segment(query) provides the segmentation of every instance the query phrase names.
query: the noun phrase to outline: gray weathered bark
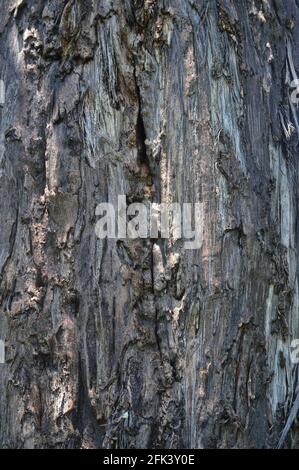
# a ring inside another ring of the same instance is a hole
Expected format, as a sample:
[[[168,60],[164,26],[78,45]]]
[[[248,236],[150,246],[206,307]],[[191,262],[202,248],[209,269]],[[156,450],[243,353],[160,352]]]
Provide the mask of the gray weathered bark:
[[[291,101],[291,83],[299,69],[299,1],[259,0],[143,0],[0,0],[0,77],[5,83],[5,103],[0,110],[0,190],[1,212],[0,251],[0,335],[6,346],[6,363],[0,366],[0,446],[12,448],[157,448],[276,447],[295,398],[296,370],[290,359],[290,342],[299,337],[298,292],[298,113]],[[181,240],[98,240],[95,233],[95,207],[104,200],[116,203],[118,194],[127,194],[127,201],[175,202],[204,202],[204,243],[200,250],[185,250]],[[284,445],[298,447],[298,435],[293,425]]]

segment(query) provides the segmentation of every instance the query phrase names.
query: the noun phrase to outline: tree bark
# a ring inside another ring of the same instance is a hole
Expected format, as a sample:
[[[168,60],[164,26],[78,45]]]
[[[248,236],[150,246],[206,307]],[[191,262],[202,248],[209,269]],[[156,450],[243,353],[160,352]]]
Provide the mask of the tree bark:
[[[299,337],[298,255],[299,239],[298,208],[298,112],[291,98],[291,84],[299,67],[299,1],[257,0],[143,0],[0,0],[0,75],[5,87],[5,102],[0,110],[0,193],[1,211],[0,254],[0,337],[5,343],[5,364],[0,365],[0,448],[245,448],[276,447],[296,398],[297,366],[291,362],[291,341]],[[200,250],[185,250],[182,239],[98,239],[95,232],[97,204],[108,201],[116,205],[118,196],[124,194],[129,202],[203,202],[204,242]],[[283,445],[298,448],[298,433],[293,422]]]

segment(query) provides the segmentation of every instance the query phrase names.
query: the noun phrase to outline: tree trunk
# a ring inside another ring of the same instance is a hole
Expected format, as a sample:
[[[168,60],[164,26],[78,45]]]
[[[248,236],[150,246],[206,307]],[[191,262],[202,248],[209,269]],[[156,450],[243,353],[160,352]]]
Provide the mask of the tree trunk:
[[[0,0],[0,77],[5,87],[5,101],[0,110],[0,191],[1,211],[0,256],[0,337],[5,343],[5,363],[0,366],[0,447],[5,448],[248,448],[276,447],[296,398],[297,366],[291,359],[291,342],[299,337],[298,253],[299,239],[298,208],[298,116],[292,83],[299,68],[299,5],[297,0],[220,0],[50,0]],[[187,250],[182,239],[98,239],[96,232],[96,206],[104,201],[117,205],[118,195],[126,195],[127,202],[203,203],[204,240],[201,249]],[[293,418],[283,446],[298,447],[298,435]]]

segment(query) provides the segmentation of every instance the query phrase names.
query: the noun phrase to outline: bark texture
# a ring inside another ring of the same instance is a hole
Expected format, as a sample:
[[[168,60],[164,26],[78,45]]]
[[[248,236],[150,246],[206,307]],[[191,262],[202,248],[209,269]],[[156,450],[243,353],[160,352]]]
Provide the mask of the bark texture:
[[[276,447],[294,401],[298,373],[290,358],[291,340],[299,338],[298,289],[298,113],[291,101],[291,83],[299,69],[299,0],[97,0],[0,0],[0,77],[5,83],[5,103],[0,110],[0,337],[6,344],[6,363],[0,366],[0,448],[209,448]],[[98,240],[95,234],[95,207],[103,201],[116,203],[118,194],[126,194],[128,202],[204,202],[204,242],[200,251],[185,250],[181,240]],[[294,422],[284,445],[298,448],[298,434]]]

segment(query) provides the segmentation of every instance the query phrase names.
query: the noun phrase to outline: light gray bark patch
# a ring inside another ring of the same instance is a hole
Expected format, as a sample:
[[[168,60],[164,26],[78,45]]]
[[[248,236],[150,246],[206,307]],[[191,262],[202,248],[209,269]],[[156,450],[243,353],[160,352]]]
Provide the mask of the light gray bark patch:
[[[5,364],[5,342],[2,340],[0,340],[0,364]]]

